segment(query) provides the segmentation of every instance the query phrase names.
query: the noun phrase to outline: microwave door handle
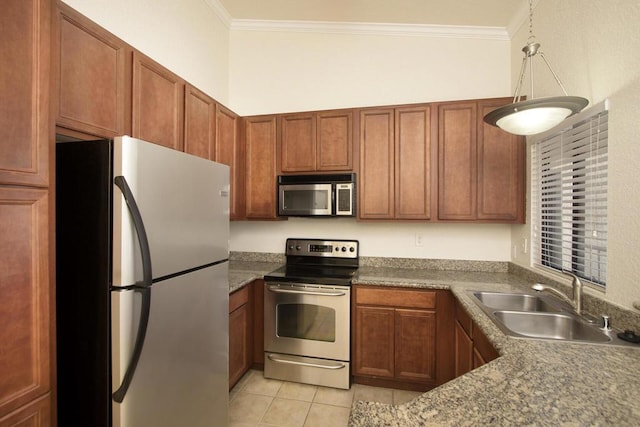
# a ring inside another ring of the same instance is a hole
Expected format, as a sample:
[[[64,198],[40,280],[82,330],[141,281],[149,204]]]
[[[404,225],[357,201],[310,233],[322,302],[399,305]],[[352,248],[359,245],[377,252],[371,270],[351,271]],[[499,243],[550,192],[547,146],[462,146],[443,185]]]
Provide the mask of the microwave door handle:
[[[283,289],[276,286],[268,286],[267,289],[272,292],[276,293],[295,294],[315,295],[324,296],[344,296],[346,293],[343,291],[313,291],[303,290]]]

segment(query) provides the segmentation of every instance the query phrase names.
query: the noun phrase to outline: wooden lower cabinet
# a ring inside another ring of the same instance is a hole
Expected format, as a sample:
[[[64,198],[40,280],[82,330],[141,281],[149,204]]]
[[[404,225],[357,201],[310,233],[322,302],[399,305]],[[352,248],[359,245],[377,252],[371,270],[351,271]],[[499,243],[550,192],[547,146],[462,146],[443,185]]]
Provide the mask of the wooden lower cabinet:
[[[0,368],[0,415],[1,425],[12,425],[4,423],[5,416],[11,418],[16,411],[30,411],[27,407],[48,394],[51,388],[51,367],[50,304],[52,300],[49,278],[49,193],[47,189],[41,189],[0,186]]]
[[[418,390],[428,390],[453,378],[454,372],[453,357],[453,345],[454,299],[449,291],[439,290],[420,290],[374,286],[353,286],[354,321],[352,337],[354,382],[375,385]]]
[[[500,356],[481,330],[474,323],[468,314],[460,304],[456,302],[455,341],[455,349],[454,353],[455,363],[455,377],[460,376],[493,360]]]
[[[4,417],[0,417],[0,427],[44,427],[52,425],[52,421],[51,416],[52,412],[51,403],[51,396],[49,392],[47,394],[16,411]]]
[[[235,385],[250,368],[264,369],[264,362],[263,325],[264,283],[263,279],[258,279],[240,289],[232,293],[229,297],[229,390]]]
[[[250,367],[252,354],[251,349],[253,335],[252,332],[252,307],[250,295],[250,287],[246,286],[230,295],[229,300],[229,390],[233,387]]]

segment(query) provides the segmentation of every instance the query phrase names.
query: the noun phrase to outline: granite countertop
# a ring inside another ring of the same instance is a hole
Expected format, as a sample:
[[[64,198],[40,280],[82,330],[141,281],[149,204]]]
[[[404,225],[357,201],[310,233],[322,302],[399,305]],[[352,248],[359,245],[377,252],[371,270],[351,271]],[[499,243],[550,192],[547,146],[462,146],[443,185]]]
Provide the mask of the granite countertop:
[[[229,294],[243,287],[256,279],[262,279],[264,275],[280,267],[282,263],[275,262],[255,261],[247,261],[231,260],[229,267]]]
[[[530,290],[532,279],[499,269],[495,271],[449,271],[440,269],[367,266],[361,265],[353,284],[440,289],[449,289],[497,349],[501,356],[495,360],[423,394],[407,403],[396,405],[357,401],[352,405],[349,423],[350,427],[395,426],[471,426],[486,425],[509,426],[559,426],[640,425],[640,373],[636,368],[640,360],[640,347],[624,347],[604,345],[517,339],[504,335],[471,299],[466,290],[521,291]],[[229,283],[230,294],[284,264],[280,259],[258,260],[232,260],[230,264]]]
[[[413,287],[439,289],[450,289],[501,354],[499,358],[401,405],[391,405],[358,401],[353,404],[350,417],[350,426],[461,426],[496,425],[500,426],[557,425],[585,426],[598,425],[640,425],[640,373],[636,368],[640,360],[640,347],[623,347],[604,345],[517,339],[504,335],[471,299],[466,290],[528,290],[532,282],[510,273],[471,272],[361,267],[354,284]]]

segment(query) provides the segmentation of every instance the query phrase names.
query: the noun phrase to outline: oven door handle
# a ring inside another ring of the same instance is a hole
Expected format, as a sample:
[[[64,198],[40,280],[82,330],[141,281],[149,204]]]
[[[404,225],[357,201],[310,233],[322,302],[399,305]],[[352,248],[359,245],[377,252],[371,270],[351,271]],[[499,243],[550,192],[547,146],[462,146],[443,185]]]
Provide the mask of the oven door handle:
[[[328,296],[343,296],[347,293],[343,291],[311,291],[305,290],[283,289],[276,286],[268,286],[267,289],[272,292],[276,293],[297,294],[313,295]]]
[[[338,362],[331,364],[328,363],[326,364],[313,363],[290,360],[274,356],[273,354],[268,354],[268,358],[273,361],[278,363],[282,363],[295,365],[325,369],[335,370],[345,368],[346,364]]]

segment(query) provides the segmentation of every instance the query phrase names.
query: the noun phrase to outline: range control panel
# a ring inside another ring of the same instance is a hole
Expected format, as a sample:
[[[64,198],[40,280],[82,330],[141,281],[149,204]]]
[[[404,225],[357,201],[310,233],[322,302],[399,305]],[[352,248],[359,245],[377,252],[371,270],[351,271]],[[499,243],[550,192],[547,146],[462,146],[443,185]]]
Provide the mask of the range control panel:
[[[286,243],[286,256],[309,256],[322,257],[345,258],[358,258],[358,248],[359,242],[356,240],[332,240],[310,239],[295,239],[289,238]]]

